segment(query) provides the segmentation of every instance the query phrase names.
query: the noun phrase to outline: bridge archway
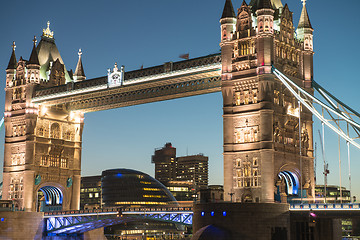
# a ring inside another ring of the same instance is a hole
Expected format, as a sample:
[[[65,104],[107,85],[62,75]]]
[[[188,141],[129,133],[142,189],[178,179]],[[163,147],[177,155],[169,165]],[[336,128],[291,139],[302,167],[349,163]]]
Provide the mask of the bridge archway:
[[[51,185],[47,184],[45,184],[38,189],[36,193],[37,200],[36,203],[36,208],[38,212],[58,211],[63,209],[64,197],[64,193],[62,189],[61,191],[61,188]]]
[[[287,202],[289,198],[299,196],[300,192],[300,180],[299,182],[300,177],[298,171],[294,170],[283,170],[278,173],[277,178],[276,186],[275,201],[280,202]]]

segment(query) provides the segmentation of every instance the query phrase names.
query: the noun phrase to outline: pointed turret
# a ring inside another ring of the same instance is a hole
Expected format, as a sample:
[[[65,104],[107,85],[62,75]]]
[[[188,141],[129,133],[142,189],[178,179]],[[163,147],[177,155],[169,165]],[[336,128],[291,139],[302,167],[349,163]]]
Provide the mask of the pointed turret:
[[[82,81],[86,79],[86,78],[83,67],[82,62],[82,58],[81,60],[82,52],[80,48],[78,53],[79,57],[79,58],[76,68],[74,75],[74,80],[77,81]]]
[[[38,55],[36,48],[37,39],[34,35],[33,44],[33,48],[28,62],[27,63],[28,72],[27,77],[27,83],[40,83],[40,65]]]
[[[272,5],[271,0],[259,0],[258,3],[258,8],[256,9],[272,9]]]
[[[273,8],[277,9],[282,8],[283,8],[283,5],[281,0],[272,0]]]
[[[252,12],[255,13],[256,13],[257,10],[262,9],[273,9],[273,5],[274,5],[272,1],[270,0],[252,0],[249,5],[250,7],[251,5]]]
[[[226,0],[223,12],[221,19],[226,18],[235,18],[235,14],[233,6],[231,0]]]
[[[257,60],[258,66],[257,70],[258,74],[271,73],[271,67],[274,57],[273,51],[269,51],[269,46],[273,46],[274,22],[274,15],[275,11],[272,7],[271,0],[257,0],[257,7],[259,8],[255,12],[257,20]]]
[[[310,21],[306,7],[306,0],[302,0],[303,4],[303,7],[298,26],[297,31],[296,29],[298,39],[304,41],[304,50],[308,50],[312,51],[313,50],[312,43],[313,45],[312,39],[313,33],[313,29],[311,25]]]
[[[303,2],[303,7],[300,18],[298,26],[298,29],[305,28],[313,29],[310,21],[306,7],[306,0],[302,0]]]
[[[311,82],[313,78],[313,31],[307,11],[306,6],[306,0],[302,0],[303,4],[303,7],[298,26],[297,31],[296,29],[297,34],[297,38],[303,41],[303,50],[304,50],[302,58],[303,58],[302,71],[302,77],[305,81],[304,85],[306,86],[304,87],[311,87]]]
[[[220,20],[221,28],[221,40],[220,44],[222,55],[222,78],[223,80],[232,78],[231,77],[231,64],[233,44],[231,41],[233,37],[233,33],[235,32],[236,28],[235,28],[237,20],[235,14],[231,0],[226,0],[225,3],[222,16]]]
[[[17,62],[15,54],[15,50],[16,46],[14,41],[13,43],[12,48],[12,55],[11,55],[7,69],[16,69],[17,65]]]
[[[36,43],[37,41],[35,35],[33,41],[34,45],[33,43],[33,47],[28,63],[30,65],[40,65],[37,52],[36,49]]]

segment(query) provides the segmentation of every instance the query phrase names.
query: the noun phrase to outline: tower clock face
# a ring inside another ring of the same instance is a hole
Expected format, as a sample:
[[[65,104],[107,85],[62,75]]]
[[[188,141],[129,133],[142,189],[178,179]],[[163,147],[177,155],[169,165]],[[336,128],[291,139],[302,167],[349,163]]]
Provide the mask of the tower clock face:
[[[120,82],[120,75],[118,74],[113,74],[112,76],[112,80],[113,84],[119,84]]]

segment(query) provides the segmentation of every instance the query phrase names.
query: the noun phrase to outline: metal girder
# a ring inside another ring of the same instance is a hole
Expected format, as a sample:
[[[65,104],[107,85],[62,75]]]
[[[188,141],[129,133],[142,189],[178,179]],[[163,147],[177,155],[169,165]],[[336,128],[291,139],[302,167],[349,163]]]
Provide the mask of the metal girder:
[[[188,225],[192,225],[192,220],[193,214],[192,209],[175,208],[165,209],[139,209],[137,208],[133,209],[130,208],[117,211],[113,210],[111,211],[107,210],[101,211],[96,210],[95,212],[84,211],[56,212],[47,213],[45,216],[46,231],[48,235],[81,233],[98,228],[131,221],[137,221],[146,219],[149,220],[164,221],[179,224]]]
[[[353,119],[356,117],[358,122],[360,114],[355,111],[336,98],[314,81],[314,89],[318,91],[320,95],[324,98],[327,103],[325,103],[312,95],[299,86],[286,76],[280,72],[280,71],[273,67],[272,70],[275,75],[286,87],[295,97],[300,103],[304,106],[316,117],[323,123],[347,142],[360,149],[360,144],[354,140],[360,138],[359,132],[360,128],[360,124]],[[315,108],[319,106],[322,110],[322,114]],[[346,124],[345,128],[340,121],[345,122]],[[349,130],[350,126],[353,130],[351,133]],[[327,114],[325,117],[325,112]]]
[[[138,215],[136,216],[147,218],[147,219],[158,220],[175,223],[178,223],[186,225],[192,225],[192,223],[193,213],[152,213],[148,214],[146,213],[142,215]]]

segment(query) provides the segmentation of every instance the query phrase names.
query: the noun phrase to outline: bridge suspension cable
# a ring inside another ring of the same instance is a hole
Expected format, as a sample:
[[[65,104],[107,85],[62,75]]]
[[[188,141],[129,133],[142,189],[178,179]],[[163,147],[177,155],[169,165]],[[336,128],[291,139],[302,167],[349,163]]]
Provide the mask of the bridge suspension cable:
[[[360,114],[337,98],[321,86],[316,82],[312,80],[312,88],[326,100],[323,102],[302,88],[274,67],[272,67],[272,71],[276,77],[280,80],[299,102],[305,106],[309,111],[321,121],[323,134],[322,143],[324,146],[324,124],[328,127],[340,137],[346,140],[347,148],[349,175],[349,187],[351,202],[354,200],[351,197],[351,177],[350,154],[350,144],[360,149],[360,144],[354,140],[360,139],[360,118]],[[321,114],[314,106],[321,106]],[[341,161],[339,155],[339,164],[341,167]],[[324,174],[328,173],[326,166]],[[340,123],[346,123],[345,127],[344,125]],[[323,157],[325,151],[323,148]],[[326,118],[324,113],[327,113]]]
[[[324,124],[341,137],[347,142],[348,142],[360,150],[360,144],[354,140],[360,138],[360,124],[354,121],[354,117],[360,118],[360,114],[351,108],[346,105],[323,88],[317,83],[313,80],[313,86],[315,90],[320,93],[320,95],[324,97],[329,104],[326,104],[303,89],[283,74],[280,71],[273,67],[273,72],[278,78],[296,98],[303,105],[315,116]],[[322,108],[323,113],[319,113],[319,112],[315,107],[316,104]],[[346,128],[345,130],[339,122],[346,122]],[[329,117],[327,119],[324,114],[324,110],[328,113]],[[351,133],[356,136],[350,136]],[[350,128],[354,130],[350,132]]]

